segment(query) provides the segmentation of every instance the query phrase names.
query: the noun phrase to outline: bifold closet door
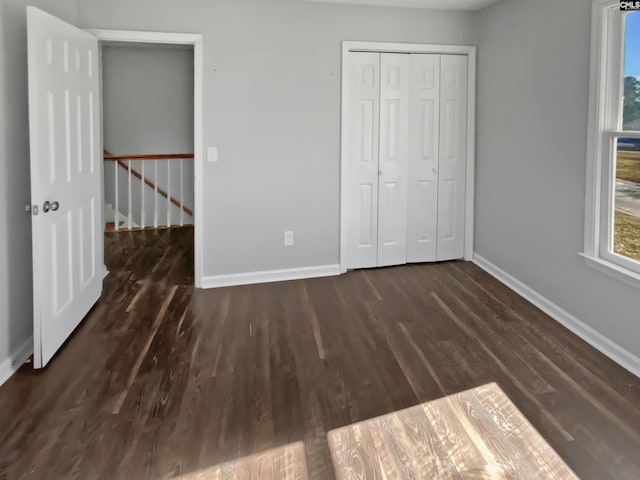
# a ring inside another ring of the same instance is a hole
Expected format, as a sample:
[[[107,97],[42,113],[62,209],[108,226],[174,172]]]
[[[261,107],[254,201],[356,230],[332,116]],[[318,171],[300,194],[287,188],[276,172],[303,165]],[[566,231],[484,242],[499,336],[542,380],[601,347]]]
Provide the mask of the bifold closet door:
[[[407,174],[408,170],[409,118],[408,110],[410,77],[409,60],[410,54],[385,54],[381,55],[380,72],[380,116],[378,209],[378,266],[387,266],[407,263]]]
[[[432,262],[437,260],[438,189],[439,144],[440,66],[440,55],[418,54],[409,56],[411,76],[409,118],[409,148],[407,253],[407,262]]]
[[[418,54],[410,56],[411,70],[409,144],[407,262],[427,262],[457,259],[464,257],[464,248],[467,124],[467,57],[460,55],[437,55]]]
[[[345,194],[347,202],[346,214],[347,236],[347,269],[377,267],[378,245],[378,187],[380,96],[380,53],[360,53],[350,52],[345,75],[345,88],[348,92],[349,104],[346,105],[347,113],[344,128],[347,141],[346,146],[346,179],[348,183]]]
[[[345,72],[346,110],[344,130],[346,137],[346,205],[347,269],[394,265],[410,262],[427,262],[464,258],[464,246],[467,128],[467,56],[460,55],[362,53],[350,52]]]
[[[468,70],[468,57],[460,55],[442,55],[440,67],[440,118],[438,184],[437,261],[464,258],[465,199],[466,195],[467,120]]]

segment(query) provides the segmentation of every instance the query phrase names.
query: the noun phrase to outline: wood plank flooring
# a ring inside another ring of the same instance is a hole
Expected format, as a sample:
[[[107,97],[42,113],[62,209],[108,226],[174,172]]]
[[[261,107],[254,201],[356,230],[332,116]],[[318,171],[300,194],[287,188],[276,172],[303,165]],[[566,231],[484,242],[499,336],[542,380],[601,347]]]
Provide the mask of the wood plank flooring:
[[[336,476],[340,480],[372,480],[376,479],[395,480],[454,480],[459,479],[578,480],[575,475],[517,409],[495,382],[463,392],[330,431],[328,437]]]
[[[194,475],[187,475],[186,478],[194,477],[212,480],[308,480],[308,470],[306,464],[305,446],[301,441],[260,452],[221,464]]]
[[[126,479],[211,478],[219,466],[257,453],[303,443],[310,479],[334,479],[326,433],[330,430],[492,382],[496,382],[563,459],[584,480],[640,479],[640,381],[472,264],[457,262],[356,271],[337,277],[209,290],[193,290],[191,228],[107,234],[106,250],[109,270],[102,299],[45,371],[34,371],[27,364],[0,389],[0,479]]]

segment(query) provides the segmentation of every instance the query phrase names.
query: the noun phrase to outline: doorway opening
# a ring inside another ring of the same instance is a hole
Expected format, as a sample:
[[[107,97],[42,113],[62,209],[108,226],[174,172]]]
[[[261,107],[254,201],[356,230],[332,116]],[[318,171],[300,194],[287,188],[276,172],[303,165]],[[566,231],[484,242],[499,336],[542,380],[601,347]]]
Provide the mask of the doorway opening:
[[[105,260],[107,264],[117,259],[117,264],[106,265],[110,268],[122,268],[125,252],[153,243],[168,246],[177,241],[181,250],[188,249],[183,260],[190,263],[180,271],[190,272],[187,278],[197,287],[201,287],[201,193],[199,185],[201,166],[202,124],[202,35],[108,30],[89,30],[99,39],[102,70],[103,124],[103,139],[104,159],[103,166],[105,245]]]
[[[155,254],[170,250],[173,243],[180,243],[182,254],[173,260],[177,263],[185,263],[177,269],[187,275],[179,283],[193,282],[193,253],[192,235],[194,220],[194,104],[194,61],[192,45],[179,45],[104,42],[100,45],[103,115],[103,137],[104,157],[103,168],[105,240],[105,264],[110,271],[137,267],[137,253],[148,248],[149,241],[165,247]]]

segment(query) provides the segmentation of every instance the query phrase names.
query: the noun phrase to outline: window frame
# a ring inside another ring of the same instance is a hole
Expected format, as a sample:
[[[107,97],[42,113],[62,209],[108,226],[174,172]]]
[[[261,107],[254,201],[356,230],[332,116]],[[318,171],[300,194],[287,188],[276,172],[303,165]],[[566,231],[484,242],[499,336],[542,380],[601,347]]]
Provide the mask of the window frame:
[[[640,138],[640,131],[624,131],[622,126],[624,45],[625,40],[624,21],[624,12],[619,10],[619,0],[593,0],[592,7],[590,94],[587,153],[585,227],[583,256],[588,265],[615,277],[640,289],[640,263],[613,252],[613,223],[615,212],[615,174],[616,138]]]

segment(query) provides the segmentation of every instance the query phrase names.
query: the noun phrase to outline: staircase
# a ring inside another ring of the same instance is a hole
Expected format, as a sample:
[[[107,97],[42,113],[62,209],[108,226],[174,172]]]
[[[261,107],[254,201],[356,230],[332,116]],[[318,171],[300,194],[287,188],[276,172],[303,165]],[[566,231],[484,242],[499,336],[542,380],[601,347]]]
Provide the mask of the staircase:
[[[116,211],[111,203],[105,203],[104,215],[105,227],[105,232],[111,232],[119,230],[128,230],[129,221],[130,219],[122,212],[118,212],[118,215],[116,215]],[[136,223],[131,219],[132,230],[140,229],[140,225]],[[116,218],[118,218],[118,229],[115,228]]]

